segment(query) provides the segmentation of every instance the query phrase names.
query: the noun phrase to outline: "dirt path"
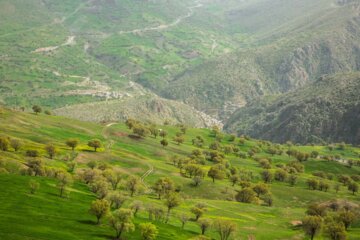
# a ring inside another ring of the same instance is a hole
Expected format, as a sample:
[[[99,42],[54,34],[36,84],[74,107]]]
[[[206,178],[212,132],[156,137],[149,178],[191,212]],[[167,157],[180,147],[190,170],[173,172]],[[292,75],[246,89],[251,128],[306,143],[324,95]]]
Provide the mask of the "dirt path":
[[[59,49],[61,47],[65,46],[74,45],[75,43],[75,36],[68,36],[67,40],[62,44],[57,46],[53,46],[41,48],[39,48],[31,52],[32,53],[40,53],[49,52]]]
[[[152,31],[159,31],[173,27],[177,25],[187,18],[189,18],[194,15],[195,11],[193,11],[197,8],[200,8],[204,6],[203,4],[196,1],[195,4],[197,5],[188,7],[188,13],[185,15],[179,17],[172,22],[168,24],[164,24],[154,27],[148,27],[140,29],[136,29],[128,31],[121,31],[117,34],[124,35],[122,34],[138,33],[142,33]]]
[[[150,164],[148,164],[149,170],[144,173],[141,177],[141,181],[145,187],[146,189],[145,193],[149,194],[153,192],[152,191],[151,187],[150,187],[146,184],[144,180],[145,180],[145,178],[149,176],[149,175],[153,173],[154,169],[154,167]]]

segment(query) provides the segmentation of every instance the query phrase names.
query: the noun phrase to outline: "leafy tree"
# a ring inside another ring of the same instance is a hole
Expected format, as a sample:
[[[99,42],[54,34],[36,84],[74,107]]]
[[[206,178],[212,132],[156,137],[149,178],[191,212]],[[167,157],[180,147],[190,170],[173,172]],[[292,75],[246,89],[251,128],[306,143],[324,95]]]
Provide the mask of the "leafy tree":
[[[268,170],[263,170],[265,171],[261,172],[261,176],[263,180],[265,183],[269,183],[272,182],[273,176],[272,172],[271,172]]]
[[[231,175],[230,178],[229,178],[232,184],[232,186],[235,186],[235,184],[239,183],[241,179],[240,176],[236,175]]]
[[[186,174],[188,174],[190,178],[197,176],[201,177],[202,178],[204,177],[206,173],[205,172],[202,168],[202,167],[196,164],[188,164],[184,166],[184,167]]]
[[[97,139],[92,139],[94,140],[90,140],[88,143],[88,146],[94,148],[95,153],[99,147],[100,148],[102,146],[101,141]]]
[[[319,189],[320,191],[324,191],[327,192],[330,186],[329,184],[323,181],[320,181],[319,184]]]
[[[312,151],[310,155],[312,158],[317,158],[319,156],[319,152],[317,151]]]
[[[132,129],[135,125],[139,124],[137,123],[139,122],[133,119],[129,119],[131,118],[127,119],[125,122],[125,125],[130,129]]]
[[[90,186],[91,191],[97,195],[97,198],[102,199],[106,197],[108,193],[108,183],[104,180],[106,179],[102,178],[99,177],[93,181]]]
[[[326,206],[325,206],[321,204],[315,203],[313,203],[309,205],[307,211],[305,212],[309,215],[313,216],[317,216],[324,217],[326,214]]]
[[[261,197],[261,198],[266,205],[270,207],[273,205],[273,198],[271,193],[266,193],[266,194]]]
[[[297,182],[297,176],[295,174],[291,174],[288,178],[288,183],[289,181],[290,186],[294,186]]]
[[[158,195],[158,197],[160,200],[162,196],[165,195],[169,194],[170,192],[174,191],[175,187],[175,185],[171,178],[165,177],[158,179],[156,183],[154,184],[153,189]]]
[[[204,140],[201,136],[198,136],[194,139],[192,139],[192,144],[196,146],[197,147],[202,148],[204,144],[205,141]]]
[[[198,221],[201,216],[207,211],[206,205],[202,204],[203,203],[200,203],[196,204],[192,209],[191,207],[191,211],[195,216],[195,221]]]
[[[73,161],[67,163],[68,171],[69,172],[71,173],[74,172],[77,165],[77,163]]]
[[[260,197],[260,195],[263,195],[269,192],[268,186],[266,184],[262,183],[259,183],[252,187],[253,191],[257,194],[257,197]]]
[[[236,135],[232,134],[229,136],[229,141],[232,142],[234,142],[236,139]]]
[[[235,197],[238,202],[249,203],[253,202],[256,198],[256,193],[250,188],[245,188],[241,190],[240,190]]]
[[[338,176],[338,180],[341,184],[342,182],[344,186],[348,185],[351,181],[351,178],[349,176],[345,175],[340,175]]]
[[[306,216],[302,221],[302,226],[305,233],[308,236],[313,240],[316,234],[321,230],[322,226],[322,218],[318,216]]]
[[[135,218],[137,214],[142,208],[143,210],[143,202],[136,200],[138,201],[134,201],[130,206],[130,207],[132,210]]]
[[[324,231],[323,231],[325,236],[330,239],[333,240],[345,240],[346,238],[346,232],[344,224],[335,220],[332,218],[329,217],[325,219]]]
[[[203,179],[203,178],[199,176],[195,176],[192,178],[194,186],[196,187],[200,185],[202,183]]]
[[[169,143],[168,142],[166,139],[162,139],[160,142],[160,144],[164,147],[168,146]]]
[[[146,137],[149,132],[149,131],[146,127],[141,124],[137,124],[135,125],[134,125],[132,129],[134,134],[135,134],[140,137]]]
[[[340,184],[335,184],[334,186],[334,190],[336,191],[337,194],[339,192],[341,188]]]
[[[53,158],[57,152],[57,149],[56,148],[53,144],[49,144],[45,146],[45,151],[47,152],[50,159],[54,159]]]
[[[271,164],[269,160],[267,159],[263,159],[259,160],[259,163],[261,167],[265,169],[269,169],[271,168]]]
[[[282,182],[284,182],[286,180],[287,176],[288,175],[286,171],[282,169],[278,169],[277,171],[276,169],[275,176],[275,180]]]
[[[133,197],[135,193],[137,193],[139,190],[141,186],[141,183],[138,177],[132,176],[130,176],[126,183],[126,186],[127,188],[130,192],[131,197]]]
[[[98,165],[96,161],[92,160],[93,161],[89,161],[87,164],[87,166],[91,169],[95,169],[97,166]]]
[[[35,194],[38,189],[39,189],[40,185],[37,181],[31,180],[29,182],[30,193],[33,194]]]
[[[116,210],[110,217],[109,221],[110,227],[114,229],[116,233],[115,239],[120,239],[121,235],[126,232],[131,232],[135,230],[135,226],[133,222],[133,214],[131,210],[129,209],[118,209],[120,210]]]
[[[350,182],[348,186],[348,190],[352,192],[352,193],[354,196],[356,192],[357,193],[359,189],[359,186],[356,182],[352,181],[354,182]]]
[[[153,125],[149,127],[150,134],[156,139],[159,134],[159,129],[154,125]]]
[[[236,231],[236,224],[228,220],[221,219],[217,219],[214,223],[214,227],[217,232],[219,233],[220,237],[221,240],[228,240],[232,233]]]
[[[233,147],[231,146],[225,146],[224,149],[224,153],[228,155],[228,154],[232,154],[234,151]]]
[[[179,215],[179,220],[180,220],[182,225],[182,229],[184,229],[186,223],[189,221],[190,217],[186,214],[183,213]]]
[[[73,152],[78,145],[79,143],[79,140],[77,139],[71,138],[73,139],[69,139],[65,141],[66,145],[72,149]]]
[[[114,191],[115,190],[117,189],[119,184],[122,179],[122,173],[120,171],[116,171],[109,169],[108,169],[103,172],[103,175],[111,185]]]
[[[44,165],[42,160],[40,159],[29,159],[26,164],[28,168],[31,176],[33,172],[35,176],[39,176],[43,175],[44,169]]]
[[[179,145],[183,143],[184,143],[185,139],[183,136],[176,136],[176,138],[175,136],[173,140]]]
[[[160,130],[160,134],[159,132],[160,137],[162,137],[164,139],[168,134],[166,130]]]
[[[111,192],[113,193],[109,194],[108,198],[107,198],[110,203],[110,206],[114,207],[115,209],[119,209],[124,203],[127,199],[128,198],[121,193],[119,192]]]
[[[11,147],[13,148],[16,153],[22,146],[22,142],[20,140],[16,139],[11,139],[10,142]],[[1,146],[1,142],[0,144]]]
[[[40,106],[36,105],[35,104],[32,108],[32,110],[33,110],[35,114],[41,113],[42,112],[42,108]]]
[[[100,219],[107,215],[109,211],[110,205],[108,201],[103,199],[99,200],[96,200],[91,203],[91,206],[89,212],[97,218],[97,224],[100,224]]]
[[[178,194],[176,193],[170,193],[167,197],[165,201],[165,205],[167,206],[167,211],[166,224],[169,221],[170,213],[172,209],[180,205],[181,204],[181,200]]]
[[[319,181],[315,179],[309,179],[307,180],[307,184],[309,188],[310,189],[315,190],[317,189],[319,185]]]
[[[8,139],[9,138],[4,137],[0,137],[0,150],[4,151],[8,151],[8,150],[10,143]]]
[[[340,221],[344,224],[345,228],[346,231],[351,225],[352,224],[358,219],[358,216],[351,211],[350,210],[342,209],[344,210],[340,211],[336,217],[338,221]]]
[[[158,230],[154,224],[150,223],[143,223],[139,225],[140,231],[142,238],[142,239],[147,240],[152,240],[156,239],[156,238],[158,234]]]
[[[225,167],[221,164],[217,164],[217,165],[212,166],[208,172],[208,176],[213,179],[212,180],[214,183],[215,181],[215,179],[220,180],[224,179],[226,175],[226,172],[224,171]]]
[[[26,156],[30,157],[35,158],[39,156],[39,152],[36,150],[27,150],[25,154]]]
[[[70,174],[66,172],[62,172],[58,173],[56,178],[57,178],[58,181],[57,186],[60,192],[59,195],[61,197],[63,197],[64,194],[68,185],[70,185],[72,182],[72,178],[71,174]]]
[[[201,230],[201,234],[204,235],[207,229],[212,225],[212,221],[209,219],[200,219],[198,222],[198,224]]]

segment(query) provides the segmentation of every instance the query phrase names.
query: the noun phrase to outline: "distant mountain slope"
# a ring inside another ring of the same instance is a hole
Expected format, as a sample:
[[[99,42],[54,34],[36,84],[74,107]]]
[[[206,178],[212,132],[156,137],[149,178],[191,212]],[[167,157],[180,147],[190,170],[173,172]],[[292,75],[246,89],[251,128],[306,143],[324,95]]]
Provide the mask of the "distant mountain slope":
[[[225,126],[225,129],[230,132],[236,132],[239,134],[248,134],[254,137],[272,140],[279,142],[284,142],[288,140],[299,143],[316,142],[339,142],[343,141],[358,144],[360,144],[360,72],[349,74],[340,74],[323,77],[311,84],[307,86],[272,99],[268,98],[259,101],[255,101],[247,106],[236,111],[231,117]]]
[[[332,74],[340,72],[360,71],[360,5],[358,0],[347,4],[336,5],[334,1],[322,2],[328,4],[321,5],[307,3],[302,6],[300,2],[296,1],[299,7],[309,7],[305,14],[300,14],[295,11],[282,24],[270,25],[276,20],[270,21],[269,26],[274,27],[267,31],[261,28],[259,20],[253,22],[259,31],[252,34],[252,47],[244,48],[191,69],[179,75],[163,90],[162,95],[168,98],[180,99],[197,108],[225,120],[236,107],[241,107],[259,96],[282,93],[303,86],[325,74]],[[276,18],[286,7],[276,8],[269,5],[269,1],[258,5],[264,7],[247,17],[249,18],[257,16],[268,7],[271,14],[267,12],[266,19]],[[247,18],[240,13],[245,14],[255,10],[252,4],[241,10],[238,16],[239,21]],[[290,9],[293,2],[282,2]],[[275,7],[279,1],[274,1]],[[311,5],[315,9],[310,9]]]

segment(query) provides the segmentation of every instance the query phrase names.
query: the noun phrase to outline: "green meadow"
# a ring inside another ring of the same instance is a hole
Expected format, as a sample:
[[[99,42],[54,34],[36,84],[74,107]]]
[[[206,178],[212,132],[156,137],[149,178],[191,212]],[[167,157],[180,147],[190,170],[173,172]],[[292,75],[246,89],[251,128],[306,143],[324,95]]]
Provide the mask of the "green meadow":
[[[62,117],[12,111],[7,109],[1,109],[0,116],[1,137],[19,139],[22,143],[21,149],[16,152],[11,148],[0,153],[0,181],[1,185],[0,198],[0,239],[114,239],[114,232],[108,225],[108,217],[103,218],[100,225],[95,224],[96,218],[89,213],[90,205],[97,197],[78,176],[79,172],[89,168],[87,163],[94,161],[111,169],[117,169],[124,175],[117,190],[128,197],[121,208],[129,208],[134,201],[141,201],[146,206],[165,207],[163,199],[158,201],[156,193],[150,190],[157,180],[162,177],[167,177],[173,180],[177,187],[182,200],[180,205],[172,209],[168,223],[161,220],[150,220],[146,208],[141,209],[134,219],[135,231],[123,234],[123,239],[140,239],[139,223],[151,222],[158,228],[159,234],[157,239],[189,239],[201,233],[198,223],[193,220],[191,210],[198,203],[205,204],[207,210],[202,218],[213,219],[226,219],[236,224],[236,231],[230,235],[230,239],[247,239],[253,237],[257,239],[306,239],[301,228],[292,223],[304,218],[307,207],[310,203],[330,201],[336,199],[343,199],[359,204],[359,196],[348,191],[347,187],[341,185],[337,194],[334,189],[339,174],[351,176],[359,175],[360,169],[355,163],[351,168],[346,163],[339,160],[326,160],[319,157],[302,162],[306,171],[298,174],[298,180],[294,187],[287,182],[273,181],[268,185],[273,197],[273,203],[270,207],[259,201],[252,203],[237,202],[234,197],[241,188],[238,184],[232,185],[228,177],[214,181],[209,177],[205,176],[199,186],[195,187],[191,178],[185,177],[172,162],[173,156],[188,157],[196,148],[206,152],[215,140],[212,130],[188,128],[183,136],[185,141],[179,145],[173,140],[180,127],[167,125],[156,127],[168,133],[165,138],[170,144],[164,148],[160,143],[161,137],[154,138],[151,134],[141,138],[134,135],[124,123],[114,123],[102,125],[68,119]],[[255,159],[260,158],[271,159],[270,171],[275,171],[280,166],[296,160],[285,153],[270,155],[263,141],[248,138],[241,145],[237,136],[234,141],[230,135],[224,134],[220,144],[223,150],[227,146],[233,145],[238,147],[239,152],[244,153],[256,147],[260,150],[253,156],[239,157],[239,154],[229,153],[224,156],[228,166],[252,173],[251,184],[262,182],[260,173],[264,170]],[[76,168],[71,174],[74,180],[67,188],[67,195],[60,198],[56,178],[52,177],[24,174],[28,161],[33,158],[25,156],[26,150],[37,150],[42,161],[46,167],[68,171],[68,161],[76,162]],[[316,150],[320,156],[332,156],[359,161],[360,149],[347,145],[341,150],[335,146],[332,150],[327,146],[319,146],[275,145],[285,151],[289,148],[306,153]],[[333,179],[324,179],[330,186],[328,191],[308,190],[307,179],[321,179],[312,175],[320,171],[333,175]],[[126,182],[129,176],[137,176],[143,180],[142,188],[131,198],[126,187]],[[358,239],[360,232],[360,221],[355,221],[347,231],[347,239]],[[90,139],[99,139],[103,146],[96,152],[86,144]],[[44,147],[50,143],[56,147],[57,152],[53,160],[48,157]],[[74,152],[64,144],[68,138],[75,138],[80,141]],[[41,185],[34,195],[30,193],[29,180],[37,181]],[[191,141],[200,135],[205,142],[202,148],[195,147]],[[205,235],[213,239],[220,239],[216,229],[211,227]],[[179,215],[186,213],[190,218],[182,230]],[[207,159],[200,167],[208,171],[215,164]],[[315,239],[323,239],[321,233]],[[150,170],[149,175],[143,175]]]

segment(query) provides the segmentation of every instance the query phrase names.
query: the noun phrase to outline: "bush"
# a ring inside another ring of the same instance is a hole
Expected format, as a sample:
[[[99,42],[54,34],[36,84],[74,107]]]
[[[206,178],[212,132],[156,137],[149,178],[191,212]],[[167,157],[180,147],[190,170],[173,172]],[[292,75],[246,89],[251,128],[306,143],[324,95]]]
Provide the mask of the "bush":
[[[26,152],[26,156],[29,157],[34,157],[34,158],[39,156],[39,152],[36,150],[27,150]]]

